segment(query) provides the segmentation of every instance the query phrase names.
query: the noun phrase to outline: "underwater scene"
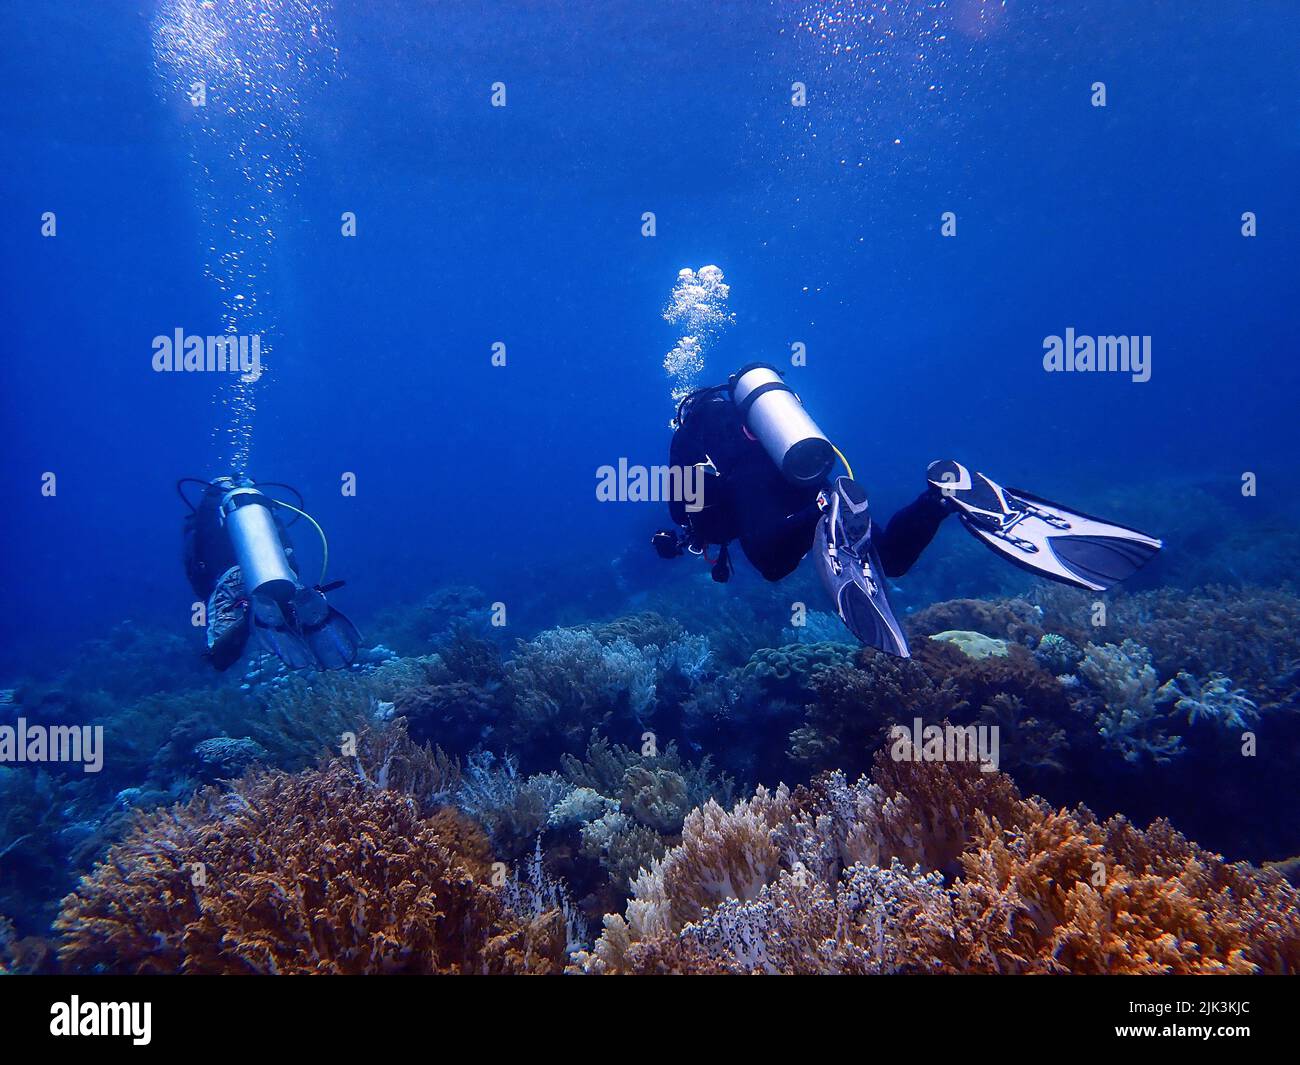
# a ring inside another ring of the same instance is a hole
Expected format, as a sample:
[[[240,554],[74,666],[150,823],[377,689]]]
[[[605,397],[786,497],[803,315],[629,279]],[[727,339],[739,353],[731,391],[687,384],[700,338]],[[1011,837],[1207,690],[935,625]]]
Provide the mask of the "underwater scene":
[[[1300,509],[1293,492],[1299,383],[1295,196],[1300,170],[1300,10],[1294,3],[1136,3],[1119,0],[767,0],[496,4],[275,0],[48,1],[3,12],[0,123],[4,144],[4,549],[0,569],[0,971],[15,974],[1282,974],[1300,971]]]

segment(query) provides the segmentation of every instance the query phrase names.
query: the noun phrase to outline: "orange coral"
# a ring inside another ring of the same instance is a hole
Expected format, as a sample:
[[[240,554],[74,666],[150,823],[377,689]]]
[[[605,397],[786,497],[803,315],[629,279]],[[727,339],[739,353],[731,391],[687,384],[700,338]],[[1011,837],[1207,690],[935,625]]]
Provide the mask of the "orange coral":
[[[70,968],[136,972],[235,973],[394,973],[552,971],[558,966],[555,929],[543,919],[527,924],[507,911],[498,889],[491,886],[489,846],[481,829],[449,810],[425,819],[409,796],[376,787],[340,764],[295,775],[269,771],[246,776],[228,792],[206,789],[185,805],[146,815],[64,902],[56,927],[65,937],[59,956]]]
[[[951,953],[944,959],[949,968],[974,972],[1177,974],[1277,972],[1300,970],[1300,895],[1278,876],[1242,864],[1234,865],[1188,841],[1162,820],[1141,832],[1120,816],[1100,825],[1086,808],[1060,812],[1034,801],[1027,825],[1012,831],[987,819],[973,845],[962,858],[963,875],[952,888],[957,909]]]
[[[580,954],[576,963],[589,973],[626,972],[631,966],[626,953],[637,942],[675,935],[686,923],[698,919],[710,907],[730,899],[751,899],[781,871],[781,855],[772,831],[791,815],[790,794],[783,786],[771,793],[760,786],[752,800],[739,802],[729,812],[712,800],[688,814],[683,825],[682,842],[634,879],[625,918],[615,914],[605,915],[605,930],[591,955]]]
[[[628,921],[612,914],[592,956],[578,959],[588,972],[774,972],[1231,973],[1300,971],[1300,893],[1277,873],[1232,864],[1188,841],[1162,820],[1141,832],[1119,816],[1100,824],[1086,808],[1056,811],[1038,799],[1023,799],[1004,773],[984,774],[968,763],[892,762],[880,756],[872,779],[850,785],[836,773],[780,802],[761,792],[755,809],[742,802],[731,815],[694,821],[691,843],[674,849],[639,883],[663,921],[645,921],[640,896],[629,904]],[[715,872],[734,863],[740,825],[744,824],[745,854],[761,856],[743,893],[720,897],[727,881]],[[935,870],[954,861],[959,874],[947,887]]]

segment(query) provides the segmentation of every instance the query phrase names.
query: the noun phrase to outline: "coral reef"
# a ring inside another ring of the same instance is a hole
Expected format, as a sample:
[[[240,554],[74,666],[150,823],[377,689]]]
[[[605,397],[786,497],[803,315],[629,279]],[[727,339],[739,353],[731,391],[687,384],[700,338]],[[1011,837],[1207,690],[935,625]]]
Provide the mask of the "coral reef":
[[[399,973],[549,971],[558,963],[553,934],[511,912],[501,891],[491,886],[489,849],[481,830],[451,811],[423,818],[410,797],[373,786],[339,763],[329,768],[290,775],[277,771],[252,773],[227,792],[205,789],[186,805],[142,817],[129,834],[66,900],[56,926],[64,938],[59,955],[66,967],[81,971],[220,973]]]
[[[869,648],[858,653],[855,664],[834,664],[817,671],[810,684],[815,697],[807,700],[803,724],[789,734],[789,756],[794,762],[814,770],[837,767],[854,774],[866,766],[890,727],[920,717],[927,722],[940,720],[955,713],[965,703],[952,677],[926,669],[918,660],[897,658]],[[966,656],[959,650],[951,649],[957,659],[966,660]]]
[[[919,610],[905,620],[909,635],[930,636],[953,631],[975,632],[987,637],[1025,644],[1037,643],[1043,634],[1041,609],[1022,599],[987,600],[966,598],[947,600]]]
[[[1172,702],[1174,711],[1185,714],[1189,725],[1205,722],[1226,730],[1238,730],[1247,729],[1258,720],[1258,706],[1242,692],[1234,687],[1230,678],[1217,672],[1202,682],[1185,671],[1180,671],[1175,678],[1167,682],[1156,692],[1157,703]]]
[[[570,795],[573,786],[557,773],[523,775],[512,755],[498,757],[486,750],[470,756],[463,768],[458,787],[448,798],[461,810],[483,826],[500,852],[511,859],[524,855],[537,834],[547,825],[553,809]]]
[[[1300,895],[1278,874],[1229,863],[1183,838],[1164,820],[1141,832],[1120,816],[1099,824],[1087,810],[1055,811],[1041,803],[1027,802],[1021,824],[1012,829],[991,819],[983,823],[962,860],[963,874],[954,887],[954,927],[935,957],[946,968],[962,972],[1113,974],[1292,973],[1300,970]]]
[[[657,648],[639,647],[622,635],[605,644],[587,628],[551,629],[520,646],[507,667],[505,684],[513,706],[506,739],[512,750],[544,749],[579,750],[592,727],[605,728],[617,712],[639,721],[652,707],[655,695]]]
[[[202,740],[194,746],[193,752],[199,763],[201,776],[208,781],[238,777],[252,766],[264,762],[269,754],[262,745],[247,737],[237,738],[222,736]]]
[[[1004,774],[987,775],[966,764],[888,761],[882,754],[871,779],[851,785],[835,773],[808,790],[760,792],[728,814],[715,806],[691,814],[681,843],[635,882],[625,916],[610,915],[592,952],[576,954],[574,968],[589,973],[721,972],[812,973],[946,972],[1113,973],[1300,972],[1300,894],[1277,873],[1231,864],[1185,839],[1162,820],[1140,832],[1120,816],[1099,824],[1087,809],[1057,810],[1036,799],[1023,800]],[[956,875],[948,882],[939,872],[956,861]]]
[[[81,971],[553,971],[565,965],[587,972],[1284,972],[1296,969],[1295,860],[1256,870],[1213,853],[1260,862],[1300,852],[1293,770],[1300,757],[1300,600],[1288,585],[1093,594],[1039,583],[1022,595],[940,602],[909,613],[911,660],[852,646],[837,617],[812,611],[795,627],[791,604],[818,595],[813,576],[800,571],[781,590],[739,575],[724,595],[696,570],[628,598],[636,612],[612,616],[598,596],[535,611],[543,630],[516,627],[532,607],[511,611],[510,639],[487,623],[478,591],[458,588],[390,613],[381,644],[345,674],[291,674],[264,660],[223,678],[181,670],[171,680],[144,660],[173,643],[129,624],[88,650],[85,663],[55,679],[14,681],[0,696],[0,717],[103,725],[110,758],[99,775],[59,766],[0,766],[0,913],[0,969],[48,972],[57,900],[68,893],[59,927],[66,966]],[[890,757],[893,725],[994,736],[1000,771]]]
[[[1057,633],[1047,633],[1042,637],[1034,651],[1035,657],[1041,666],[1057,677],[1072,674],[1083,658],[1084,652],[1069,639]]]
[[[965,630],[951,630],[935,634],[930,639],[948,643],[956,647],[969,657],[975,659],[981,659],[991,657],[1008,657],[1008,644],[1006,640],[992,638],[977,632]]]
[[[1162,677],[1171,677],[1181,670],[1200,677],[1219,672],[1229,675],[1253,697],[1264,693],[1276,678],[1300,661],[1300,599],[1288,585],[1274,588],[1230,588],[1214,585],[1190,594],[1167,588],[1118,601],[1111,613],[1110,622],[1119,632],[1144,644],[1151,650],[1153,664]]]
[[[1109,745],[1121,753],[1126,761],[1137,762],[1147,758],[1156,762],[1167,762],[1183,752],[1182,739],[1168,731],[1166,716],[1156,705],[1158,678],[1147,649],[1131,640],[1125,640],[1121,646],[1088,644],[1077,672],[1101,697],[1103,706],[1096,719],[1097,731]]]
[[[366,631],[403,656],[426,655],[458,630],[473,631],[487,629],[491,600],[478,589],[472,586],[452,585],[435,590],[418,602],[391,607],[379,612],[366,627]]]

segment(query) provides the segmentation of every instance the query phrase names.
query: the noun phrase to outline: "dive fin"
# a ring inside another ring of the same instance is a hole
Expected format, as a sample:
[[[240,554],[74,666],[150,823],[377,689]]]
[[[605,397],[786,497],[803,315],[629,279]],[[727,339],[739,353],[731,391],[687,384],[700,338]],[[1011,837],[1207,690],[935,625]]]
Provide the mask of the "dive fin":
[[[253,596],[252,626],[264,648],[277,656],[289,670],[298,670],[313,667],[317,660],[306,642],[292,627],[279,604],[263,596]]]
[[[871,540],[872,526],[865,493],[857,483],[846,477],[839,477],[828,496],[826,510],[817,526],[814,554],[819,574],[840,618],[861,643],[900,657],[911,657],[907,642],[890,606],[883,580],[883,570]]]
[[[1015,488],[1006,488],[956,462],[947,460],[932,462],[926,475],[931,483],[940,490],[958,514],[964,527],[1002,557],[1039,575],[1091,591],[1104,591],[1133,574],[1160,551],[1163,542],[1139,531],[1082,513]]]
[[[324,670],[348,668],[356,659],[360,648],[361,638],[356,628],[348,618],[329,604],[323,594],[315,589],[306,588],[298,590],[293,602],[293,608],[302,635],[309,647],[317,668]]]

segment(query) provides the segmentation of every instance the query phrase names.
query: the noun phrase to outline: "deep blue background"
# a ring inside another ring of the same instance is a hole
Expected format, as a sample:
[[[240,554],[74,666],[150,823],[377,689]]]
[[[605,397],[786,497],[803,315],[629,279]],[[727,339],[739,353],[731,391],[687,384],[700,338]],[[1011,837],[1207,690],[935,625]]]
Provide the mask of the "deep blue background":
[[[337,4],[330,15],[342,75],[303,103],[307,167],[284,206],[265,297],[278,311],[274,372],[260,392],[253,474],[296,482],[331,535],[334,574],[352,579],[340,601],[357,615],[465,578],[506,601],[516,581],[580,582],[662,519],[658,508],[596,504],[593,471],[607,461],[662,462],[670,412],[662,360],[676,334],[659,316],[679,268],[715,263],[725,269],[737,322],[711,351],[711,376],[806,343],[811,363],[790,378],[886,509],[918,490],[926,461],[949,452],[1011,482],[1087,504],[1104,485],[1260,474],[1263,491],[1287,491],[1295,458],[1297,294],[1295,195],[1300,157],[1298,17],[1295,3],[1127,3],[888,4],[913,13],[891,40],[840,24],[822,39],[798,26],[814,5],[667,3],[648,5]],[[150,371],[150,338],[163,331],[218,332],[218,294],[203,274],[204,239],[181,102],[165,97],[153,64],[150,5],[47,2],[4,7],[0,64],[3,505],[0,667],[38,667],[57,647],[129,617],[185,627],[191,597],[180,570],[176,477],[214,474],[212,380]],[[1042,338],[1065,330],[1153,335],[1154,379],[1043,374]],[[360,236],[340,238],[339,214],[357,212]],[[790,82],[808,83],[809,107],[790,107]],[[489,108],[489,85],[507,82],[509,106]],[[1243,240],[1239,215],[1256,211],[1261,235]],[[939,216],[957,212],[958,238],[939,238]],[[44,210],[58,212],[58,238],[38,235]],[[58,498],[38,494],[45,470],[59,474]],[[356,499],[338,494],[343,470],[359,476]],[[1110,106],[1090,107],[1090,85],[1106,82]],[[488,365],[495,340],[508,344],[508,368]],[[657,213],[658,236],[640,237],[641,212]]]

